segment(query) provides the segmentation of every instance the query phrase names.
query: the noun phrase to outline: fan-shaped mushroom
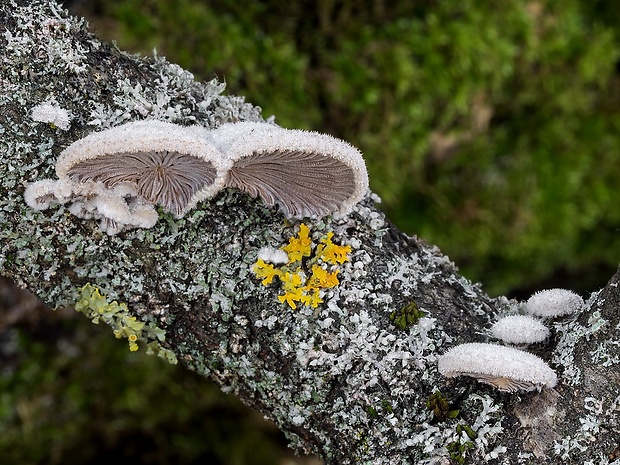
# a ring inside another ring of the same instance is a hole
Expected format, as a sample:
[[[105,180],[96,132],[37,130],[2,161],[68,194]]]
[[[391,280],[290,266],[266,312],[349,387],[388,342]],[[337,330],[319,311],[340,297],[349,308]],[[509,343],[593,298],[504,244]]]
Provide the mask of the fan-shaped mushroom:
[[[527,315],[511,315],[499,319],[491,328],[491,332],[493,336],[509,344],[524,345],[540,342],[544,341],[549,335],[549,329],[539,320]]]
[[[566,289],[555,288],[539,291],[532,295],[527,301],[525,305],[525,311],[533,315],[552,318],[578,312],[584,306],[584,301],[578,294]]]
[[[60,154],[56,166],[56,172],[61,180],[68,178],[74,182],[97,182],[109,189],[121,184],[127,184],[134,188],[137,194],[152,204],[157,204],[180,218],[199,201],[209,197],[221,189],[230,163],[204,136],[203,129],[189,128],[161,121],[140,121],[126,124],[89,135],[73,143]]]
[[[467,376],[475,378],[479,381],[493,386],[501,391],[510,392],[515,392],[519,390],[529,391],[546,387],[554,387],[557,382],[557,375],[542,359],[533,354],[510,347],[484,343],[466,343],[454,347],[438,358],[438,368],[440,373],[447,377]]]
[[[208,133],[214,144],[232,163],[225,185],[243,190],[253,196],[260,196],[267,205],[278,204],[288,217],[319,217],[334,213],[346,213],[363,197],[368,188],[368,177],[364,161],[359,151],[348,143],[328,135],[300,130],[285,129],[268,123],[239,122],[226,124]]]

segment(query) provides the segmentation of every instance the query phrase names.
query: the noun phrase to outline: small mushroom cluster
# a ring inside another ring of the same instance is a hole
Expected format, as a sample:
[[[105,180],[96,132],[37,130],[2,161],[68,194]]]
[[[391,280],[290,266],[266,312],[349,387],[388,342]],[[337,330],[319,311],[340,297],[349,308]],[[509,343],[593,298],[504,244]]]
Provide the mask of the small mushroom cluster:
[[[69,211],[79,217],[99,219],[102,230],[112,235],[126,228],[153,226],[157,220],[156,205],[180,218],[200,201],[210,198],[223,188],[235,188],[259,197],[269,206],[278,205],[285,215],[292,218],[315,218],[333,214],[347,214],[368,190],[368,177],[364,161],[359,151],[348,143],[328,135],[305,131],[285,129],[272,124],[245,122],[225,124],[213,130],[200,127],[185,127],[161,121],[141,121],[129,123],[89,135],[73,143],[60,154],[56,164],[57,180],[40,180],[29,185],[24,195],[28,205],[37,210],[46,209],[53,205],[70,203]]]
[[[508,392],[539,390],[544,387],[553,388],[557,382],[557,375],[542,358],[519,349],[530,344],[544,341],[549,335],[549,330],[538,317],[548,319],[579,312],[584,306],[583,298],[573,292],[565,289],[550,289],[537,292],[529,298],[523,307],[526,314],[506,316],[497,321],[491,328],[492,335],[506,343],[517,347],[512,347],[489,343],[468,343],[455,346],[439,357],[438,364],[439,372],[446,377],[467,376],[475,378],[479,381],[493,386],[501,391]]]

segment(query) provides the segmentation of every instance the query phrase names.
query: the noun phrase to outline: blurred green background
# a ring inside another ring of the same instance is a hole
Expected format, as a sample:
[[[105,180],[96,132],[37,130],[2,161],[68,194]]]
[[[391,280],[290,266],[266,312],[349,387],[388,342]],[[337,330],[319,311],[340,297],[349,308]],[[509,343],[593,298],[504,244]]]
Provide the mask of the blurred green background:
[[[620,9],[614,0],[473,1],[304,1],[92,0],[65,4],[88,19],[96,34],[126,50],[151,55],[153,50],[193,72],[200,81],[217,77],[227,82],[227,93],[243,95],[284,127],[319,130],[345,139],[362,149],[370,171],[371,187],[383,198],[381,207],[399,228],[439,246],[471,280],[483,282],[486,292],[524,298],[539,288],[568,287],[587,297],[613,274],[620,256],[620,196],[616,189],[620,175]],[[111,338],[107,328],[90,328],[88,321],[46,316],[51,329],[44,338],[28,323],[8,325],[4,332],[18,359],[0,378],[0,457],[8,449],[15,463],[83,463],[82,455],[103,453],[140,463],[194,463],[208,456],[210,463],[237,464],[283,463],[282,438],[265,422],[183,370],[164,366],[160,360],[128,353],[124,344]],[[79,353],[79,363],[62,352],[62,335]],[[36,438],[51,447],[37,452],[19,446]],[[37,415],[53,411],[44,421]]]

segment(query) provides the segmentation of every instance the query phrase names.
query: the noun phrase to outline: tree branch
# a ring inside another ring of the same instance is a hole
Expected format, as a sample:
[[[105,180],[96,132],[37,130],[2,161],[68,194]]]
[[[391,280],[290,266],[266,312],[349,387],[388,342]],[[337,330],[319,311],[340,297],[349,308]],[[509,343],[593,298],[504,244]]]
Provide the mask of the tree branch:
[[[119,337],[137,335],[137,344],[209,377],[275,421],[298,450],[316,453],[329,464],[460,463],[619,463],[620,400],[619,271],[602,291],[592,296],[580,316],[554,322],[551,339],[534,350],[558,371],[559,382],[556,388],[521,394],[504,394],[468,378],[446,379],[437,373],[436,357],[455,344],[488,340],[488,327],[513,304],[504,298],[493,299],[460,275],[454,265],[434,247],[397,231],[376,208],[371,194],[346,217],[307,222],[315,245],[332,231],[334,243],[351,246],[350,260],[340,266],[338,286],[323,291],[323,302],[315,308],[301,304],[294,310],[277,298],[283,294],[278,282],[264,287],[251,271],[261,246],[282,247],[296,234],[299,223],[290,223],[276,210],[231,189],[203,203],[180,220],[162,212],[154,228],[130,230],[111,237],[101,232],[95,222],[74,217],[63,207],[36,213],[22,199],[26,183],[54,176],[54,163],[61,150],[86,134],[132,120],[157,119],[212,128],[229,121],[262,121],[260,110],[238,97],[222,95],[223,85],[217,82],[195,83],[191,74],[162,59],[133,57],[101,42],[88,32],[83,21],[70,17],[52,1],[4,1],[0,7],[0,239],[2,246],[0,272],[36,294],[51,307],[74,305],[92,317],[113,323]],[[31,109],[44,102],[70,111],[69,128],[33,120]],[[395,326],[393,317],[412,302],[426,315],[418,321]],[[435,411],[428,408],[429,399],[434,399]]]

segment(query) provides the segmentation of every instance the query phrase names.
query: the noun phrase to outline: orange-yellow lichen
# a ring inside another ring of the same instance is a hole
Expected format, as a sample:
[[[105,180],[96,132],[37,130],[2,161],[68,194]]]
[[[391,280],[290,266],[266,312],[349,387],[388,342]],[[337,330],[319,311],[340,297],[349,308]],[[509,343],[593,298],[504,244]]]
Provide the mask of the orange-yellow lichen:
[[[351,246],[340,246],[332,243],[333,232],[329,232],[325,238],[321,239],[320,243],[317,247],[316,256],[325,262],[333,264],[341,264],[348,260],[347,254],[351,252]]]
[[[340,270],[337,270],[330,272],[324,269],[320,266],[315,263],[312,267],[312,274],[308,280],[307,286],[319,288],[332,288],[339,284],[337,276]]]
[[[286,252],[289,258],[289,264],[299,261],[304,257],[310,256],[311,252],[312,241],[309,235],[309,228],[303,222],[300,226],[300,230],[297,237],[290,237],[288,246],[281,247],[282,250]]]
[[[302,223],[298,234],[290,238],[288,244],[280,248],[288,255],[288,264],[278,268],[271,264],[259,258],[251,269],[257,277],[262,279],[261,283],[265,286],[272,284],[275,277],[277,277],[284,293],[278,296],[278,300],[283,303],[287,303],[292,309],[296,309],[299,303],[315,308],[322,303],[321,290],[335,287],[339,284],[338,275],[340,270],[336,267],[349,260],[348,253],[352,251],[350,246],[340,246],[332,242],[333,233],[329,232],[312,251],[314,245],[310,236],[309,228]]]
[[[297,307],[295,302],[301,302],[303,297],[303,291],[300,287],[296,289],[292,289],[285,292],[285,294],[278,296],[278,300],[283,303],[287,302],[292,309],[296,309]]]
[[[274,277],[279,276],[281,274],[280,270],[276,269],[272,264],[266,263],[261,259],[258,259],[254,265],[252,270],[257,277],[263,278],[262,283],[265,287],[266,286],[272,283]]]
[[[323,302],[320,296],[320,292],[319,288],[306,288],[305,286],[304,290],[306,293],[302,296],[301,301],[303,304],[309,306],[313,308],[317,308],[319,304]]]

